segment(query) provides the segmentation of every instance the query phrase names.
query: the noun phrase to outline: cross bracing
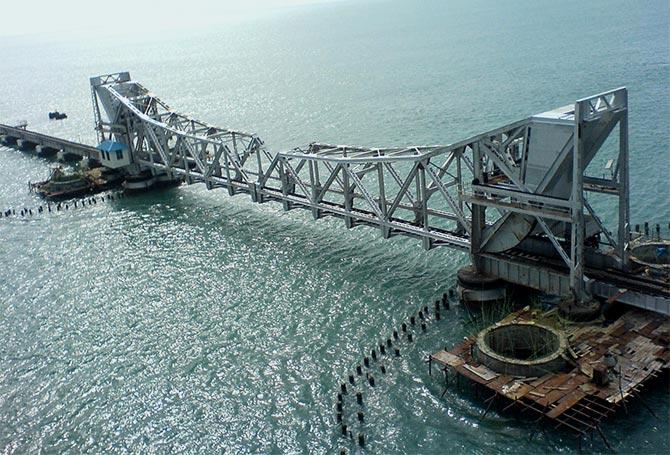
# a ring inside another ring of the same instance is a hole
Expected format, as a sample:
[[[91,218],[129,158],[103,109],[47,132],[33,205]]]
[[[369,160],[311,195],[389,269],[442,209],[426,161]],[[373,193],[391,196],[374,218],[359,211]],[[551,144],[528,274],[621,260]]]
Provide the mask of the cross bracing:
[[[530,117],[449,145],[374,148],[316,143],[286,151],[272,152],[256,134],[216,127],[175,111],[125,73],[91,79],[99,138],[114,138],[130,146],[134,173],[147,169],[184,179],[187,183],[204,182],[208,188],[225,187],[230,194],[249,193],[255,202],[279,201],[286,210],[299,207],[310,210],[315,219],[328,215],[343,218],[347,227],[366,225],[378,228],[384,238],[400,234],[420,239],[425,249],[444,245],[470,251],[476,266],[483,255],[511,251],[531,235],[545,240],[570,269],[571,288],[579,299],[588,292],[588,277],[584,273],[584,235],[601,234],[621,270],[627,266],[626,247],[628,241],[627,112],[626,89],[618,89],[578,101],[575,105]],[[615,172],[610,180],[584,176],[584,170],[616,125],[620,132],[620,146]],[[619,233],[609,232],[584,195],[591,190],[619,197]]]

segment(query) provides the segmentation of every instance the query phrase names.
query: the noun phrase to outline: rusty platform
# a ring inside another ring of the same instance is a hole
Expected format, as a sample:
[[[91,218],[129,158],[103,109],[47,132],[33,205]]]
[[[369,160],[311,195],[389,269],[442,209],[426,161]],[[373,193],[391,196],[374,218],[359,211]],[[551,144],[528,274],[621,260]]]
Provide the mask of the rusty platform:
[[[587,325],[570,323],[558,317],[554,310],[545,313],[525,308],[506,317],[499,323],[508,323],[516,321],[534,321],[564,331],[568,339],[568,371],[548,373],[540,377],[517,377],[498,373],[479,363],[473,356],[476,335],[466,338],[464,342],[451,349],[437,352],[429,356],[429,364],[436,363],[442,366],[448,387],[450,375],[466,379],[482,386],[493,394],[485,401],[488,405],[484,415],[495,401],[502,399],[507,409],[515,406],[535,413],[538,425],[541,421],[555,424],[555,428],[564,427],[576,433],[581,445],[581,437],[597,432],[609,446],[600,429],[601,422],[632,398],[638,396],[644,384],[670,366],[670,318],[642,310],[632,309],[607,326],[597,323]],[[616,360],[616,365],[609,370],[610,383],[599,385],[593,378],[595,369],[602,369],[609,352]]]

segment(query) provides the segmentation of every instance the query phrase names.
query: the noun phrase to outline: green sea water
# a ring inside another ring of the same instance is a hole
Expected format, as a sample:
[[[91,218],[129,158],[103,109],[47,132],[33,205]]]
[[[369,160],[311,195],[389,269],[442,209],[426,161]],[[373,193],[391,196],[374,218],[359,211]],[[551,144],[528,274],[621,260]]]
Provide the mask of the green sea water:
[[[469,260],[465,255],[445,248],[424,252],[417,241],[401,238],[382,240],[376,230],[360,227],[347,231],[342,220],[313,220],[307,211],[283,212],[279,204],[255,205],[247,198],[193,184],[49,216],[0,219],[0,453],[336,453],[342,448],[356,452],[356,442],[341,437],[335,418],[335,398],[341,383],[363,357],[421,306],[428,305],[454,284],[455,271]],[[255,132],[275,151],[316,141],[375,146],[447,143],[621,85],[629,87],[632,222],[670,223],[670,184],[666,176],[670,154],[670,6],[667,1],[347,1],[285,9],[217,27],[178,29],[159,35],[103,33],[72,37],[42,35],[0,38],[0,123],[26,119],[32,129],[88,143],[95,143],[88,76],[125,70],[176,109],[217,125]],[[531,423],[496,408],[481,422],[484,404],[470,389],[443,391],[440,375],[429,376],[424,360],[429,353],[458,342],[473,329],[457,305],[410,345],[402,344],[402,357],[385,361],[386,376],[375,369],[376,387],[357,385],[365,395],[365,423],[357,423],[355,398],[346,396],[344,413],[353,435],[365,434],[365,453],[574,453],[578,447],[569,432],[541,431],[530,441]],[[666,384],[657,384],[644,398],[661,420],[636,403],[605,424],[602,430],[619,453],[667,453],[670,449],[668,421],[670,398]],[[51,163],[26,153],[0,148],[0,209],[39,206],[26,183],[46,178]],[[616,214],[611,200],[595,203],[611,222]],[[584,442],[584,453],[608,451],[598,439]],[[63,122],[49,122],[46,113],[57,108],[70,116]]]

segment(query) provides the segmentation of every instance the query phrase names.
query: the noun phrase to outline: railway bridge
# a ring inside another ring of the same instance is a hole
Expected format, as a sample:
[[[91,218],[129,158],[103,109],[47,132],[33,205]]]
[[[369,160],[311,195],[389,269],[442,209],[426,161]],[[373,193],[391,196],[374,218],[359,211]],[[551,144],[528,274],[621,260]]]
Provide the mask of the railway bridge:
[[[418,238],[425,249],[448,247],[469,252],[476,276],[487,276],[548,293],[567,297],[578,304],[599,297],[670,315],[670,294],[667,272],[652,273],[633,258],[635,239],[629,221],[628,132],[628,90],[620,88],[584,98],[569,105],[525,118],[449,145],[373,148],[317,143],[278,152],[270,151],[256,134],[218,127],[177,112],[125,72],[90,78],[96,131],[100,142],[111,141],[121,143],[131,155],[125,171],[135,179],[152,179],[157,175],[190,183],[204,183],[208,189],[225,188],[229,194],[246,193],[255,203],[280,202],[285,210],[300,208],[310,211],[315,220],[328,215],[343,219],[347,229],[362,224],[378,230],[383,238],[400,235]],[[610,228],[588,200],[594,192],[614,199],[617,207],[617,223]],[[588,175],[589,164],[611,157],[613,166],[610,178]],[[602,147],[610,136],[617,147]]]

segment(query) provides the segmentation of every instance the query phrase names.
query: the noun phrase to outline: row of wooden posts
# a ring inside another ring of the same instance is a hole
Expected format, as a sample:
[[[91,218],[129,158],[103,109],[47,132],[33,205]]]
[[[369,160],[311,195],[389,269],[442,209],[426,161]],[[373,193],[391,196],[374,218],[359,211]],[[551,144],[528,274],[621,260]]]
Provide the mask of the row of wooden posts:
[[[342,437],[354,441],[354,435],[350,428],[352,424],[358,423],[359,429],[356,440],[359,447],[364,447],[366,439],[363,428],[365,421],[364,408],[364,396],[361,389],[365,387],[375,388],[376,384],[375,378],[372,373],[375,363],[381,375],[386,375],[387,369],[381,358],[387,357],[387,363],[401,356],[400,343],[413,343],[417,334],[427,332],[429,322],[441,321],[441,310],[448,310],[450,306],[449,298],[454,296],[453,289],[434,302],[433,318],[430,317],[431,310],[425,306],[409,317],[408,321],[402,322],[399,328],[393,330],[392,335],[388,337],[370,350],[370,354],[363,357],[362,362],[357,364],[352,372],[348,373],[348,378],[341,383],[336,398],[336,421]],[[355,389],[357,416],[349,422],[345,416],[345,405],[348,398]],[[344,455],[348,452],[342,447],[339,454]],[[414,331],[420,327],[420,332]]]

